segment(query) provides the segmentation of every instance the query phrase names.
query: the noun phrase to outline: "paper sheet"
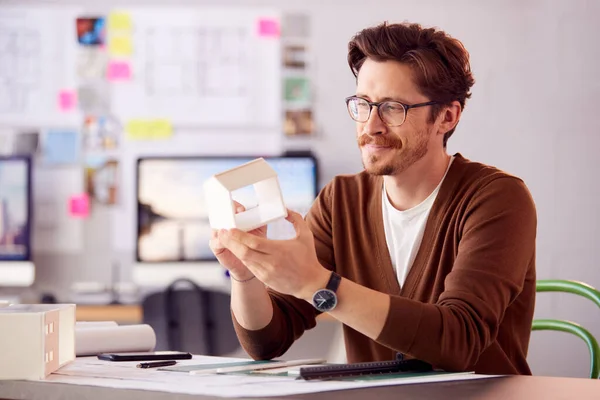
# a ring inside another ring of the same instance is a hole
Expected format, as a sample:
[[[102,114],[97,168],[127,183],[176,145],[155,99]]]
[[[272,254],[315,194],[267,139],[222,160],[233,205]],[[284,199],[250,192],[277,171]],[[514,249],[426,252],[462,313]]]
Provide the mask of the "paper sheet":
[[[76,346],[76,356],[93,355],[108,352],[124,352],[149,351],[153,350],[156,344],[156,338],[154,330],[148,325],[144,324],[138,325],[106,326],[82,327],[78,325],[75,332]]]
[[[77,123],[76,96],[73,90],[76,85],[76,63],[75,59],[77,42],[74,38],[74,21],[82,8],[65,5],[58,7],[20,4],[17,8],[4,4],[0,9],[0,95],[0,124],[11,126],[73,126]]]
[[[109,18],[109,26],[126,27],[132,25],[134,29],[109,29],[109,54],[125,57],[130,63],[130,71],[136,75],[125,84],[113,85],[111,93],[111,107],[121,121],[157,116],[168,119],[177,127],[256,127],[278,130],[280,125],[281,97],[281,81],[271,77],[280,75],[279,12],[271,9],[251,8],[237,10],[233,13],[227,8],[151,7],[132,7],[119,11],[119,16]]]
[[[234,374],[226,375],[190,375],[182,373],[137,369],[134,362],[112,363],[98,360],[94,358],[79,358],[50,376],[45,380],[48,382],[156,391],[184,394],[212,396],[229,398],[242,397],[264,397],[281,396],[370,387],[422,383],[490,378],[492,376],[468,374],[433,375],[429,377],[407,378],[367,381],[311,381],[297,380],[293,377],[270,377]],[[242,359],[228,359],[220,357],[204,357],[196,356],[190,360],[184,360],[177,363],[182,365],[191,364],[245,361]]]
[[[78,166],[69,166],[61,169],[39,168],[33,176],[34,190],[34,214],[33,245],[35,251],[42,253],[59,253],[76,254],[83,250],[83,220],[69,217],[69,200],[74,194],[81,193],[83,189],[83,170]]]

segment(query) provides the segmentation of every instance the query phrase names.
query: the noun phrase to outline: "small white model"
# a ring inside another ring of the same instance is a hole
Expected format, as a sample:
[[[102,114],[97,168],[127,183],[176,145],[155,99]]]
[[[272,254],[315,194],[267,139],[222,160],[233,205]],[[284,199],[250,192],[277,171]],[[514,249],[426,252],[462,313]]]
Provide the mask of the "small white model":
[[[287,216],[287,210],[284,203],[281,190],[276,171],[262,158],[259,158],[231,169],[214,175],[204,183],[204,190],[207,203],[210,226],[214,229],[228,229],[235,228],[247,231],[266,225],[271,222]],[[232,196],[232,192],[253,184],[259,205],[240,213],[236,213],[235,206]]]

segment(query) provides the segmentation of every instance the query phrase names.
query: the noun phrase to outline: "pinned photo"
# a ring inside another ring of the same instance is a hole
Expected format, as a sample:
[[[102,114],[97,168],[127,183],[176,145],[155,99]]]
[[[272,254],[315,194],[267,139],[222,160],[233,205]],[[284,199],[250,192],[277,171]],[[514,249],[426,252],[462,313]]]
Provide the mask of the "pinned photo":
[[[86,151],[98,151],[113,150],[117,148],[119,143],[119,138],[121,134],[121,126],[114,117],[106,115],[89,115],[85,117],[82,129],[83,147]]]
[[[78,105],[80,110],[87,114],[102,114],[108,111],[110,96],[108,86],[100,83],[95,82],[93,83],[83,84],[77,88]]]
[[[102,17],[81,17],[76,19],[76,30],[78,43],[85,46],[100,46],[105,44],[105,19]]]
[[[76,65],[77,77],[84,79],[98,79],[96,80],[104,79],[106,75],[108,60],[108,56],[106,51],[98,47],[91,47],[93,46],[86,47],[80,46],[77,52]]]
[[[85,177],[86,191],[90,198],[99,203],[109,205],[117,204],[118,186],[118,160],[104,157],[94,157],[86,159],[85,172]]]
[[[285,67],[290,68],[305,68],[307,64],[307,51],[306,46],[298,44],[289,44],[284,47],[283,56],[283,63]]]
[[[310,102],[310,84],[308,78],[304,77],[286,77],[284,83],[285,97],[285,101],[296,103],[306,103]]]
[[[285,117],[284,130],[285,134],[289,136],[306,135],[310,135],[314,133],[314,124],[313,120],[312,111],[307,109],[302,110],[287,110]]]

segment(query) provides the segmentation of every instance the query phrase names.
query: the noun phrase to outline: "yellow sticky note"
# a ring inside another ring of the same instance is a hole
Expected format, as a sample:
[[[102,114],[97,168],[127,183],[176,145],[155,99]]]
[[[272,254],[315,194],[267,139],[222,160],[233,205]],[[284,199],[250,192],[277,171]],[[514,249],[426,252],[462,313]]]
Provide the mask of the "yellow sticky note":
[[[133,140],[167,139],[172,136],[173,130],[170,120],[166,119],[152,119],[148,120],[142,119],[135,119],[127,122],[125,129],[128,139]]]
[[[150,127],[149,131],[153,138],[160,139],[168,138],[172,136],[172,125],[170,121],[166,119],[158,119],[150,121]]]
[[[133,47],[131,37],[126,35],[112,35],[109,39],[109,43],[108,47],[109,49],[109,53],[114,56],[130,56],[133,51]]]
[[[131,31],[132,27],[132,22],[131,17],[129,13],[121,12],[113,12],[109,15],[108,26],[109,31]]]

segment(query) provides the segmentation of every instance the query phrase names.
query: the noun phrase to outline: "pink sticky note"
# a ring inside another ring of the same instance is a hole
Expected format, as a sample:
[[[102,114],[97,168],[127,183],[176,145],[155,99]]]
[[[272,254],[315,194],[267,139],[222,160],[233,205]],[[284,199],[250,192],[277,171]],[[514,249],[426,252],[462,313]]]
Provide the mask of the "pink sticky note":
[[[76,105],[76,99],[77,97],[75,91],[71,90],[60,90],[58,97],[58,105],[60,110],[64,112],[68,112],[74,110]]]
[[[107,72],[107,80],[112,82],[115,81],[122,81],[131,79],[131,68],[129,62],[117,61],[112,61],[108,63]]]
[[[279,23],[276,19],[270,18],[261,18],[258,22],[258,35],[262,37],[279,37],[280,31]]]
[[[81,194],[79,195],[75,195],[70,197],[69,202],[69,215],[74,218],[84,218],[88,217],[89,213],[89,198],[88,194]]]

